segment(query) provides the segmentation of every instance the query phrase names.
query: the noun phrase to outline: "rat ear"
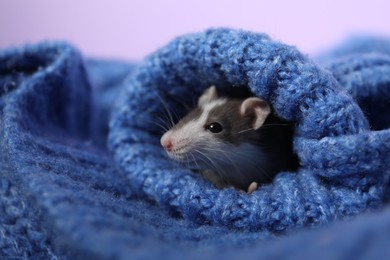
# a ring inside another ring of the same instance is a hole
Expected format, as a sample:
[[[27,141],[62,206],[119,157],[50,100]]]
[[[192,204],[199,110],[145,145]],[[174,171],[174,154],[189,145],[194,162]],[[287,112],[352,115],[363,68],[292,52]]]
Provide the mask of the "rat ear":
[[[218,97],[217,91],[215,86],[212,86],[205,90],[198,100],[198,106],[201,107],[213,100],[217,99]]]
[[[255,97],[250,97],[243,101],[240,108],[240,112],[241,116],[251,115],[253,118],[252,127],[256,130],[262,126],[265,120],[270,113],[271,109],[267,102],[259,98]]]

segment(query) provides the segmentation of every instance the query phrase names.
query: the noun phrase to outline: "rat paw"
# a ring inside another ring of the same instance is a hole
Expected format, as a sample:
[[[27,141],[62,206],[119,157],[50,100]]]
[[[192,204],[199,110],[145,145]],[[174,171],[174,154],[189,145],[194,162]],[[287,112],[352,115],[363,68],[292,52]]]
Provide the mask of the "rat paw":
[[[256,182],[252,182],[249,186],[247,190],[247,193],[250,194],[255,191],[258,187],[258,183]]]

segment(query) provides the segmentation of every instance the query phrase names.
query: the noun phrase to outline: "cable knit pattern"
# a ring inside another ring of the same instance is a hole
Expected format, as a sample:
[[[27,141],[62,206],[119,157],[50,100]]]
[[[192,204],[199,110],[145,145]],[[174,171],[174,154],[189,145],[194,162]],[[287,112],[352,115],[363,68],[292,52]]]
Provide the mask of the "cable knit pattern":
[[[389,255],[389,211],[386,203],[390,197],[389,186],[389,132],[390,42],[382,39],[359,39],[321,56],[314,62],[292,47],[271,40],[265,35],[226,29],[213,29],[206,32],[179,37],[136,65],[110,60],[85,60],[76,49],[65,43],[43,43],[0,51],[0,258],[45,259],[129,259],[184,258],[268,259],[272,258],[313,259],[320,250],[324,258],[364,256],[378,259],[379,254]],[[296,123],[294,146],[301,165],[297,172],[285,172],[278,175],[273,183],[261,187],[250,195],[231,189],[218,190],[198,175],[168,159],[159,144],[161,129],[156,125],[167,107],[180,117],[205,88],[213,84],[228,93],[249,91],[268,100],[279,116]],[[384,209],[373,214],[361,214],[376,208]],[[108,135],[109,150],[105,147]],[[112,114],[108,128],[108,116]],[[309,229],[321,225],[321,229]]]

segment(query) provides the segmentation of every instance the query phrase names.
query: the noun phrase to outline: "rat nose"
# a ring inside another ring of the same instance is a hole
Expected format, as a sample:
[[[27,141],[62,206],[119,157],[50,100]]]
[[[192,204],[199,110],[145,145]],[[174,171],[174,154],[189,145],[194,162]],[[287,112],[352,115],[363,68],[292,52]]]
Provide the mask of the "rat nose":
[[[167,140],[163,145],[164,149],[168,151],[171,151],[172,149],[172,144],[171,140]]]
[[[163,146],[165,150],[170,151],[171,151],[173,146],[171,137],[170,137],[168,133],[165,133],[162,137],[160,141],[161,145]]]

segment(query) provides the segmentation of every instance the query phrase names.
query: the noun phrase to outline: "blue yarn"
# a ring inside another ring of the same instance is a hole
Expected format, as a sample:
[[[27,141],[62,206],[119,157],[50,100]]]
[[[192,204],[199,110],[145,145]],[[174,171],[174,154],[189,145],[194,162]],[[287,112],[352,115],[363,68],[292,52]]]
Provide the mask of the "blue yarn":
[[[383,192],[384,169],[388,168],[387,156],[390,152],[386,144],[390,137],[387,131],[378,133],[370,131],[368,121],[354,100],[329,71],[318,66],[293,48],[271,40],[266,36],[248,32],[223,29],[216,29],[197,34],[188,35],[178,38],[149,57],[126,83],[124,96],[113,112],[109,141],[117,163],[131,181],[132,189],[142,196],[150,197],[158,203],[192,221],[227,226],[238,229],[284,231],[294,227],[320,225],[336,219],[348,217],[380,205]],[[284,119],[296,122],[294,148],[300,160],[299,171],[280,173],[272,184],[262,187],[250,196],[233,189],[218,190],[198,176],[166,159],[158,141],[158,126],[152,123],[158,120],[155,115],[162,114],[164,107],[159,99],[160,95],[174,111],[186,111],[178,101],[187,104],[209,85],[219,86],[229,92],[229,88],[249,88],[252,93],[269,101],[278,115]]]
[[[0,51],[0,258],[18,257],[37,259],[92,259],[175,258],[225,258],[268,259],[275,257],[297,259],[316,257],[319,251],[326,260],[336,257],[383,257],[389,254],[388,230],[390,225],[387,202],[390,197],[388,154],[390,150],[388,127],[390,120],[387,110],[390,81],[390,41],[376,39],[361,41],[358,49],[349,43],[329,53],[323,66],[316,64],[293,48],[273,41],[264,35],[228,29],[216,29],[179,37],[137,65],[116,61],[85,60],[76,49],[65,43],[43,43]],[[249,91],[268,100],[280,117],[296,122],[294,148],[302,164],[297,172],[285,172],[278,175],[273,183],[262,187],[250,196],[232,189],[218,190],[199,176],[167,159],[159,145],[160,129],[155,125],[156,117],[164,113],[163,99],[169,108],[182,115],[186,112],[184,104],[190,104],[210,84],[216,84],[225,91]],[[108,117],[113,103],[111,122],[107,128]],[[383,208],[372,215],[362,212]],[[104,148],[108,133],[110,151]],[[321,224],[321,229],[308,229]]]

